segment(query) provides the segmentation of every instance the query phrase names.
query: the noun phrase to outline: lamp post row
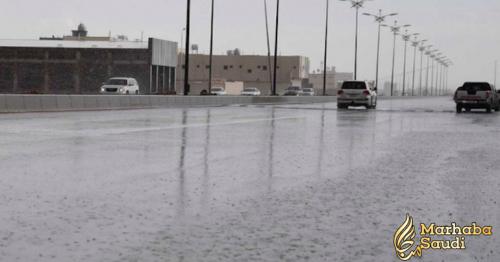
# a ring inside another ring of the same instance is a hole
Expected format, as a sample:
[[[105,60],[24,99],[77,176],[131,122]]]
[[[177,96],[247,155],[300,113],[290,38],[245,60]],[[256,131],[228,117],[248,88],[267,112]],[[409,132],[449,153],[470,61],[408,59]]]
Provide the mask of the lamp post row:
[[[453,64],[447,57],[441,57],[442,53],[437,50],[431,50],[432,45],[423,45],[429,40],[417,40],[418,33],[408,34],[408,29],[402,37],[405,44],[403,72],[403,84],[402,95],[406,96],[406,84],[407,46],[409,41],[414,48],[411,96],[415,94],[416,57],[417,49],[421,52],[420,65],[419,95],[423,95],[423,59],[424,53],[427,57],[426,80],[425,95],[429,94],[429,61],[432,57],[431,74],[431,89],[430,94],[434,95],[434,81],[435,81],[436,94],[443,94],[447,85],[447,81],[448,67]],[[381,9],[377,14],[363,13],[363,15],[374,17],[376,23],[378,23],[376,64],[376,77],[375,84],[378,89],[379,83],[380,47],[381,31],[381,27],[389,27],[394,36],[391,81],[391,96],[394,96],[394,83],[396,48],[396,38],[402,28],[411,27],[408,24],[400,26],[395,20],[394,26],[389,26],[383,23],[387,17],[399,15],[397,13],[383,14]],[[182,30],[186,32],[184,78],[184,95],[189,95],[190,90],[189,79],[190,14],[191,0],[187,0],[187,12],[186,27]],[[345,2],[350,2],[352,8],[356,9],[355,16],[354,76],[355,81],[358,77],[358,44],[359,22],[359,9],[363,7],[365,2],[373,0],[338,0]],[[280,0],[276,0],[276,14],[275,37],[274,62],[273,73],[269,75],[272,81],[271,88],[271,95],[277,95],[277,61],[279,29],[279,10]],[[329,0],[326,0],[325,42],[324,51],[323,86],[323,95],[326,95],[327,77],[327,66],[328,46]],[[211,0],[211,18],[210,41],[209,74],[209,94],[212,88],[213,42],[214,16],[215,0]],[[268,37],[268,51],[270,51],[267,18],[267,5],[266,0],[264,2],[266,17],[266,29]],[[436,62],[436,78],[434,79],[434,62]],[[270,52],[268,52],[269,66],[270,64]],[[414,40],[410,40],[413,35]]]

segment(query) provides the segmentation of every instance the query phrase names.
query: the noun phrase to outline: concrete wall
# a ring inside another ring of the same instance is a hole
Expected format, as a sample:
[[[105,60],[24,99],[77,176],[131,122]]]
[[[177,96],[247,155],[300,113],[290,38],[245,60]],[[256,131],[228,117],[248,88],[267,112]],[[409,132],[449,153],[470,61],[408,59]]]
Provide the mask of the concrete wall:
[[[136,109],[143,108],[168,108],[185,107],[208,106],[218,106],[236,104],[257,104],[280,103],[287,104],[335,102],[337,97],[252,97],[230,96],[221,97],[203,96],[124,96],[90,95],[7,95],[0,95],[0,113],[25,112],[77,111],[84,110]]]

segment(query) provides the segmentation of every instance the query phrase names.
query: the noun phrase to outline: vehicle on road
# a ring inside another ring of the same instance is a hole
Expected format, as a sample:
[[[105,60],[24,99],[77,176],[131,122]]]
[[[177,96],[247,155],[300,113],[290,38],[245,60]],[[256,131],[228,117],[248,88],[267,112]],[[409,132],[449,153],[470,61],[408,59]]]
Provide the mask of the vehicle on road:
[[[132,78],[122,77],[116,77],[108,79],[105,83],[104,82],[100,89],[102,94],[115,94],[126,95],[133,94],[137,95],[141,92],[140,91],[139,85],[136,79]]]
[[[220,87],[212,87],[211,91],[211,95],[223,96],[227,95],[227,94],[224,88]]]
[[[369,109],[375,109],[377,106],[377,95],[376,88],[371,88],[369,84],[365,81],[345,81],[342,85],[341,89],[337,92],[337,103],[339,109],[348,109],[350,105],[354,107],[363,106]]]
[[[315,92],[313,88],[304,88],[303,91],[302,96],[315,96]]]
[[[259,96],[261,95],[261,91],[259,89],[252,87],[247,87],[249,88],[244,88],[241,93],[242,96]]]
[[[461,113],[464,109],[469,112],[473,109],[485,109],[489,114],[494,110],[499,111],[500,109],[499,95],[493,86],[486,82],[466,82],[463,86],[459,87],[456,91],[454,96],[454,100],[456,104],[456,112]]]
[[[284,96],[301,96],[303,93],[303,91],[301,87],[295,86],[289,86],[285,91]]]

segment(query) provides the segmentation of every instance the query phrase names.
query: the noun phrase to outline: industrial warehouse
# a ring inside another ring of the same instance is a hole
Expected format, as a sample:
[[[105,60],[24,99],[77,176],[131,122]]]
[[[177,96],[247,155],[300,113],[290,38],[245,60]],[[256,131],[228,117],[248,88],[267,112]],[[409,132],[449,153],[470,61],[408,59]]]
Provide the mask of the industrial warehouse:
[[[0,40],[0,93],[36,94],[94,94],[98,93],[103,82],[112,77],[128,77],[137,79],[142,94],[166,94],[175,93],[177,54],[177,43],[169,41],[151,38],[146,42],[139,40],[129,42],[126,38],[96,37],[89,36],[84,25],[80,24],[77,30],[72,31],[72,36],[56,37],[42,37],[38,40]]]

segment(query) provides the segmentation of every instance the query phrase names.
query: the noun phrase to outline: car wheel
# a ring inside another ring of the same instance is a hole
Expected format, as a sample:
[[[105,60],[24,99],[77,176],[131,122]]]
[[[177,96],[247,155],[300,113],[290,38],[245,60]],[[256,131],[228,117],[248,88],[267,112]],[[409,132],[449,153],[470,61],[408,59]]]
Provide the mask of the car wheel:
[[[130,94],[128,90],[126,91],[126,95],[129,95]]]
[[[136,90],[135,93],[135,95],[139,95],[139,90]]]
[[[465,108],[466,112],[471,112],[471,108],[466,108],[466,110]]]
[[[456,108],[456,112],[458,113],[462,113],[462,106],[458,104],[457,104]]]
[[[492,109],[491,106],[487,106],[486,108],[486,112],[489,113],[491,113]]]

